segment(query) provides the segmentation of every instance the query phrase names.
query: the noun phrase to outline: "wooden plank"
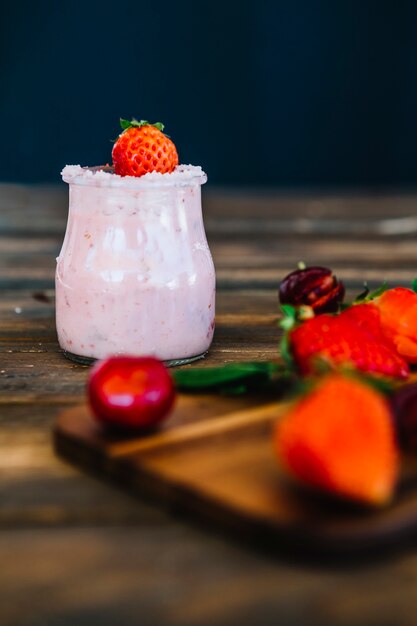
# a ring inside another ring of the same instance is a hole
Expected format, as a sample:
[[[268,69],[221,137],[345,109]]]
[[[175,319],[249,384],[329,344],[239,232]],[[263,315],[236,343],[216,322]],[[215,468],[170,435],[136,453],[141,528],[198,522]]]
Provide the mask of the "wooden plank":
[[[365,279],[371,286],[378,285],[386,279],[391,285],[410,285],[416,274],[417,261],[411,261],[398,267],[396,263],[385,263],[377,266],[371,262],[355,267],[348,267],[342,263],[338,264],[334,263],[328,258],[307,256],[307,263],[330,266],[351,290],[361,288]],[[227,268],[222,269],[222,264],[218,264],[216,272],[218,291],[228,290],[277,289],[281,279],[296,267],[298,262],[304,254],[295,253],[288,264],[277,263],[267,268],[252,268],[248,263],[245,267]],[[30,271],[12,270],[0,276],[0,290],[25,290],[32,289],[37,291],[53,289],[54,283],[54,272],[51,267],[48,272],[35,268]]]
[[[60,404],[53,403],[7,404],[3,402],[0,408],[0,474],[2,478],[0,482],[0,529],[36,526],[50,526],[97,524],[109,525],[113,524],[158,523],[163,519],[163,515],[148,506],[136,503],[124,494],[82,474],[57,458],[52,449],[51,428]]]
[[[332,257],[336,264],[349,259],[353,266],[364,262],[385,261],[384,243],[396,252],[393,259],[396,263],[406,262],[415,258],[416,254],[412,239],[401,237],[392,238],[384,237],[360,239],[350,236],[345,232],[342,240],[322,233],[315,236],[295,237],[286,232],[279,235],[272,234],[266,224],[259,233],[251,232],[245,236],[236,237],[236,232],[213,237],[210,244],[213,254],[221,263],[226,262],[226,268],[231,260],[246,263],[251,260],[257,265],[261,263],[270,267],[273,263],[286,261],[288,254],[300,253],[300,243],[306,249],[309,255],[321,255],[325,258]],[[58,239],[40,240],[29,238],[11,240],[6,237],[0,237],[0,253],[2,261],[2,270],[23,267],[33,263],[39,268],[55,268],[55,259],[59,252],[61,243]]]
[[[287,234],[291,232],[301,235],[307,232],[314,232],[317,226],[341,236],[347,231],[360,236],[362,232],[385,234],[399,234],[406,235],[417,228],[415,220],[415,194],[330,194],[316,193],[296,194],[278,190],[245,190],[213,188],[208,187],[203,189],[203,203],[208,233],[212,231],[215,235],[224,231],[240,234],[256,232],[262,221],[270,232]],[[0,184],[0,231],[8,235],[27,235],[42,238],[49,234],[62,238],[65,228],[68,203],[68,190],[66,185],[60,184],[53,186],[32,186]],[[377,220],[390,220],[387,224],[377,227]],[[228,221],[228,216],[234,216],[233,222]],[[401,222],[405,217],[411,220]]]
[[[403,559],[359,567],[339,568],[309,567],[273,561],[265,554],[254,553],[223,541],[210,533],[202,533],[173,519],[170,525],[141,527],[51,529],[1,533],[0,546],[4,566],[0,594],[0,621],[5,626],[26,626],[30,624],[49,624],[67,626],[91,624],[137,626],[139,615],[141,624],[159,626],[183,625],[222,626],[238,623],[243,626],[283,624],[302,626],[371,626],[386,624],[413,625],[417,604],[415,591],[417,558],[413,552]]]
[[[344,235],[343,240],[327,236],[307,237],[271,236],[267,228],[256,236],[236,238],[236,232],[225,238],[214,237],[210,244],[217,269],[218,289],[228,289],[234,284],[239,288],[251,286],[259,288],[276,285],[283,276],[296,266],[300,259],[308,263],[331,266],[347,284],[353,286],[366,279],[377,282],[384,278],[405,283],[413,278],[417,261],[416,249],[412,240],[383,238],[358,240]],[[36,238],[15,239],[11,248],[7,238],[0,239],[0,286],[4,289],[54,288],[55,258],[59,251],[61,241],[50,239],[43,239],[37,242]],[[1,245],[4,241],[8,242],[4,249]],[[15,244],[21,240],[21,247]],[[391,254],[385,253],[388,247]]]
[[[263,220],[281,215],[287,216],[293,220],[300,218],[329,218],[343,221],[348,217],[351,221],[371,219],[389,219],[405,216],[415,217],[416,193],[403,193],[375,192],[363,193],[346,190],[337,193],[307,190],[294,192],[279,189],[233,188],[212,188],[208,185],[203,191],[203,202],[206,215],[221,219],[229,215],[245,218],[253,219],[255,215]]]

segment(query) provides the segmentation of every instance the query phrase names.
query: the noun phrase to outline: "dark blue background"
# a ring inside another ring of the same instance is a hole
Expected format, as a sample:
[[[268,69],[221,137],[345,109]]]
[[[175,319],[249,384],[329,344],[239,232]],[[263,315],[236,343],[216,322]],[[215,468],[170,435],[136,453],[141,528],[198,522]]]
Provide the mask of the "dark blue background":
[[[181,161],[204,165],[212,182],[281,185],[385,185],[417,184],[417,2],[410,1],[280,0],[186,2],[170,0],[110,2],[17,2],[3,4],[0,12],[0,112],[1,126],[0,181],[58,181],[60,168],[67,163],[98,164],[111,160],[111,139],[117,135],[119,116],[161,120],[177,145]]]

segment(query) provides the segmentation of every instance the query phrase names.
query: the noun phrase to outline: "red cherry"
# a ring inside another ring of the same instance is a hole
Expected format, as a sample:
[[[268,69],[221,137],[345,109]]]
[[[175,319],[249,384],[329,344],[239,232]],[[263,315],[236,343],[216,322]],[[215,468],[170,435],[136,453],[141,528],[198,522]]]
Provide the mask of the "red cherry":
[[[166,417],[173,405],[175,397],[175,390],[172,378],[163,363],[155,358],[148,357],[114,356],[99,362],[92,368],[88,382],[88,397],[95,417],[99,422],[109,425],[128,428],[144,429],[154,426]]]

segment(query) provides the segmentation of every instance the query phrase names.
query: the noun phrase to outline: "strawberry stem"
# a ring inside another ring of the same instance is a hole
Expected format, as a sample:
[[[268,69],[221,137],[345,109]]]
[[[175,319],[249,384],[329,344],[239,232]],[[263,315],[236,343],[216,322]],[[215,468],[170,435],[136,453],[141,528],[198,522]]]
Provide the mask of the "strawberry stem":
[[[279,321],[279,325],[283,330],[284,332],[280,342],[279,349],[283,360],[288,369],[291,371],[295,371],[295,366],[291,350],[289,338],[290,331],[297,325],[297,308],[291,305],[284,304],[280,307],[284,317]]]
[[[296,325],[297,319],[297,309],[293,306],[288,304],[284,304],[280,307],[284,315],[282,319],[279,322],[279,326],[286,331],[292,329]]]
[[[132,118],[130,121],[124,118],[120,118],[120,125],[123,130],[124,131],[132,127],[139,128],[145,126],[153,126],[162,132],[164,128],[164,124],[159,122],[151,123],[146,120],[142,120],[138,121],[136,118]]]
[[[370,291],[368,286],[366,282],[364,284],[364,291],[357,296],[352,304],[365,303],[369,302],[383,294],[388,288],[388,284],[385,280],[384,283],[379,287],[372,291]]]

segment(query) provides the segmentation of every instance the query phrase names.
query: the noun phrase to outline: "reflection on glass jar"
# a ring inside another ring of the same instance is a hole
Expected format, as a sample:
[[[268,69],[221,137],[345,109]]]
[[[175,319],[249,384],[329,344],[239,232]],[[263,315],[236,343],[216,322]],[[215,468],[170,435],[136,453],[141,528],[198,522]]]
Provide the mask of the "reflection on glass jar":
[[[169,362],[189,360],[201,356],[208,350],[213,337],[215,309],[215,272],[204,229],[201,206],[201,185],[207,180],[200,168],[182,167],[172,174],[155,174],[136,179],[129,177],[123,178],[103,169],[84,169],[77,166],[68,166],[63,171],[63,179],[70,184],[69,218],[63,246],[57,261],[56,284],[56,319],[59,342],[68,357],[85,362],[115,354],[152,355]]]

